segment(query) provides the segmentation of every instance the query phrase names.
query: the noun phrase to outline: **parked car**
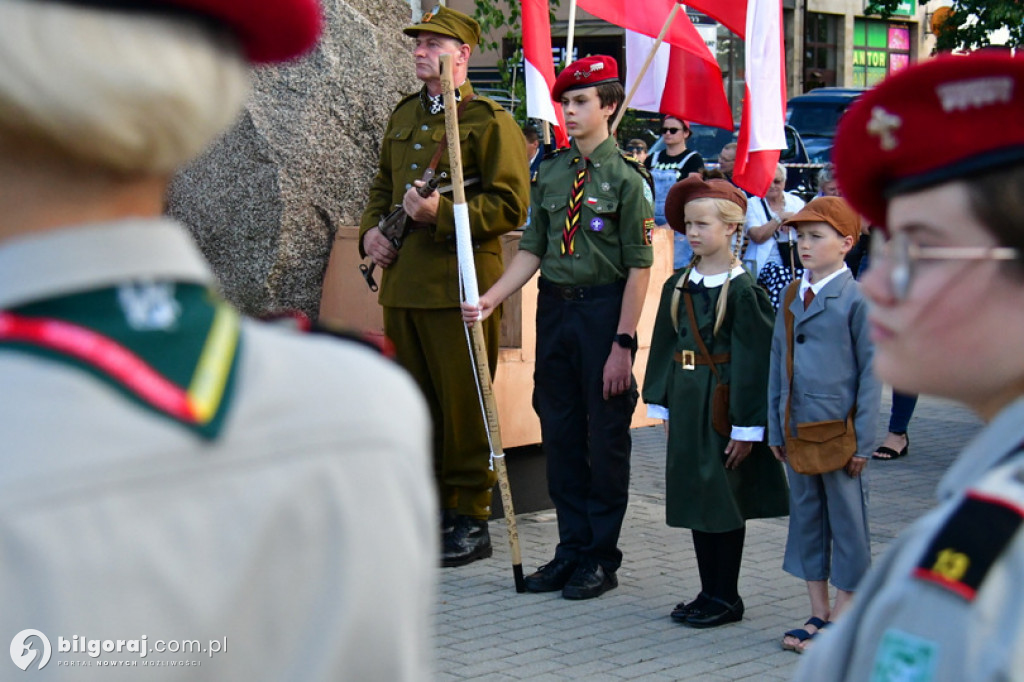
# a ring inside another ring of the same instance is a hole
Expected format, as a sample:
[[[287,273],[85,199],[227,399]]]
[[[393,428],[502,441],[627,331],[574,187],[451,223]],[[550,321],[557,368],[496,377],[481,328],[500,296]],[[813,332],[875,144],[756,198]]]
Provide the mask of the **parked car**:
[[[836,129],[841,115],[867,90],[864,88],[821,87],[791,98],[788,103],[786,121],[799,132],[805,143],[812,162],[819,163],[829,163]]]
[[[707,168],[712,169],[717,168],[719,153],[724,145],[737,140],[738,130],[729,131],[725,129],[699,124],[691,124],[691,136],[688,141],[687,147],[699,152]],[[787,148],[780,153],[780,162],[785,165],[794,164],[806,164],[811,161],[805,144],[799,132],[792,126],[787,124],[785,128]],[[788,168],[786,190],[795,192],[804,197],[814,194],[817,169],[799,168]],[[665,148],[664,140],[659,138],[650,149],[649,154]]]

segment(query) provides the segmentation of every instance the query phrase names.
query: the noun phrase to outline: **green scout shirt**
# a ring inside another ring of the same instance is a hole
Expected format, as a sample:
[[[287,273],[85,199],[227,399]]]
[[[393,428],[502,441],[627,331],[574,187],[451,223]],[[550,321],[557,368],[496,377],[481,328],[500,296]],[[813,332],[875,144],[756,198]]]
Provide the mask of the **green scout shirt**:
[[[623,159],[613,138],[609,137],[596,148],[588,160],[589,173],[585,181],[579,228],[575,241],[575,254],[563,256],[561,252],[562,235],[574,176],[582,159],[576,144],[545,159],[539,171],[531,193],[533,211],[530,224],[524,231],[519,247],[541,258],[541,274],[544,279],[558,285],[574,285],[587,286],[608,284],[625,279],[630,268],[649,268],[654,262],[649,230],[653,225],[653,197],[641,170]]]
[[[521,131],[509,112],[486,97],[476,96],[464,106],[458,121],[464,179],[480,178],[465,189],[480,291],[486,291],[503,272],[499,235],[520,227],[526,220],[529,195],[529,164]],[[395,108],[382,140],[378,171],[371,186],[369,200],[360,223],[360,252],[363,257],[362,236],[378,224],[378,220],[400,205],[409,186],[422,177],[445,134],[445,113],[428,113],[425,88],[403,98]],[[396,261],[383,272],[378,301],[385,306],[413,308],[450,308],[459,306],[458,271],[455,249],[453,204],[450,192],[441,194],[436,225],[429,229],[410,231]],[[449,153],[444,149],[436,170],[442,186],[450,184]],[[474,91],[468,80],[458,89],[462,99]]]

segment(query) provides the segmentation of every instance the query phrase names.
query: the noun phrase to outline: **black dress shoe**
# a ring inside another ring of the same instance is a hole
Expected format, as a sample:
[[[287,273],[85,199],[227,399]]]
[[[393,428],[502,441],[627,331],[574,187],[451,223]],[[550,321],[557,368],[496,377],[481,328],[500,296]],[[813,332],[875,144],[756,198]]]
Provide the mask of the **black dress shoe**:
[[[740,621],[743,617],[744,609],[742,599],[738,598],[735,603],[731,604],[717,597],[711,597],[703,609],[697,613],[689,615],[682,622],[686,625],[696,628],[709,628]]]
[[[551,592],[561,590],[571,577],[577,566],[578,562],[575,560],[555,558],[554,560],[542,566],[535,572],[525,578],[525,586],[527,591],[537,593]]]
[[[465,565],[477,560],[492,557],[492,549],[487,521],[475,519],[464,516],[457,516],[453,530],[445,537],[442,549],[442,567],[455,567]]]
[[[676,605],[670,615],[672,619],[678,622],[684,622],[688,616],[700,613],[710,601],[710,596],[701,591],[693,601],[686,603],[682,602]]]
[[[445,538],[454,530],[456,520],[458,516],[456,509],[441,509],[440,525],[442,540],[442,547]]]
[[[562,590],[563,599],[578,600],[595,598],[607,591],[616,587],[618,583],[614,572],[607,571],[604,567],[594,561],[582,560]]]

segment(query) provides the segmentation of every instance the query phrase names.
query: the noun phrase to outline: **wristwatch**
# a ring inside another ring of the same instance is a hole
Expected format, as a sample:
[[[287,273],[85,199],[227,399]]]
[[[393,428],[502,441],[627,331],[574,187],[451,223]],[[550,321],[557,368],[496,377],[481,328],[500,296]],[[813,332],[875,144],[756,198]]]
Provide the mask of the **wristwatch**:
[[[616,344],[624,348],[631,350],[635,350],[635,337],[628,334],[623,333],[615,335],[614,339]]]

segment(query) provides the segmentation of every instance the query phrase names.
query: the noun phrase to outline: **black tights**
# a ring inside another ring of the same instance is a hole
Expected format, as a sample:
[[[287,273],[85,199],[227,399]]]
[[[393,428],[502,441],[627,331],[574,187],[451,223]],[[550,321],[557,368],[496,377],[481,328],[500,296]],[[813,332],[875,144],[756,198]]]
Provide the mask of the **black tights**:
[[[709,596],[716,597],[730,604],[734,603],[738,598],[738,582],[745,537],[745,526],[735,530],[722,533],[711,533],[693,530],[692,535],[701,583],[701,591]]]

